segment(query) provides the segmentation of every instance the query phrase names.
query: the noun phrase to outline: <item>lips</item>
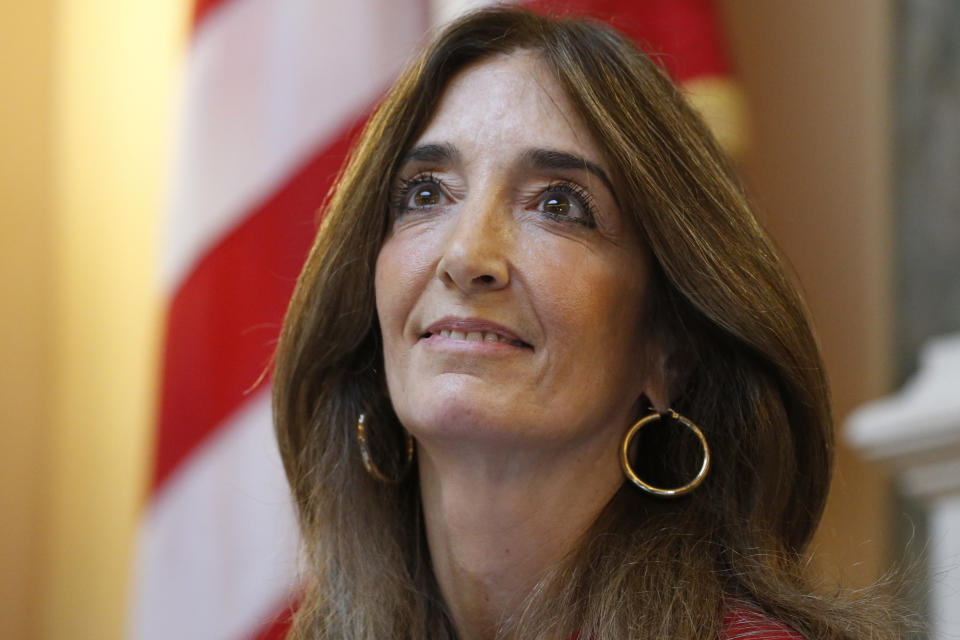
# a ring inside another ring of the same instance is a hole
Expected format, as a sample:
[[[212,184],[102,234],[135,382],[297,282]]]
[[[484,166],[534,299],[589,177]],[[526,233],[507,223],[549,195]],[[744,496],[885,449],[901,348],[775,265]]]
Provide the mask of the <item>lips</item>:
[[[470,342],[503,343],[516,347],[533,348],[524,341],[511,330],[504,326],[484,319],[446,317],[428,326],[421,338],[428,338],[434,335],[439,335],[448,339]]]

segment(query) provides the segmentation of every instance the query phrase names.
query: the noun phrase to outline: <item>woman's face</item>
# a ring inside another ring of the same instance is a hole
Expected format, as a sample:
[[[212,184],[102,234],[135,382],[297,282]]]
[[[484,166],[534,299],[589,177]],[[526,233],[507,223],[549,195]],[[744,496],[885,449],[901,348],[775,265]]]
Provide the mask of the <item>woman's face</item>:
[[[583,444],[585,438],[616,442],[635,417],[635,402],[646,389],[643,336],[638,335],[647,273],[646,251],[621,212],[611,182],[615,173],[555,79],[533,53],[517,52],[470,66],[451,80],[434,117],[403,161],[393,193],[393,227],[377,259],[375,286],[388,390],[399,419],[422,443],[447,442],[546,448]]]

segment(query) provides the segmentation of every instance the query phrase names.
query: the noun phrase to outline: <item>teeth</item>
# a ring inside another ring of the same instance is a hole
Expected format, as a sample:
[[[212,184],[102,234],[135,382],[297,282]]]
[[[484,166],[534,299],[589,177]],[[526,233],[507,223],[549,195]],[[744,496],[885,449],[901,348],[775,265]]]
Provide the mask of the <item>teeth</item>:
[[[512,341],[498,334],[491,332],[481,332],[477,331],[465,332],[455,330],[441,329],[438,334],[448,339],[476,342],[486,342],[490,343],[501,342],[517,346],[524,346],[520,341]]]

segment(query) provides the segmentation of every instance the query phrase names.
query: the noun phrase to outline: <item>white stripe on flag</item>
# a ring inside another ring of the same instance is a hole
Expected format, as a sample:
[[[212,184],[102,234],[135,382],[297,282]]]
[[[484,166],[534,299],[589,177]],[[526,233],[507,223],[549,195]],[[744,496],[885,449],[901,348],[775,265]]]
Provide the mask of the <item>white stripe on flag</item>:
[[[164,288],[172,296],[206,253],[271,195],[283,188],[299,165],[344,133],[385,89],[424,32],[426,13],[422,0],[344,2],[336,0],[225,0],[198,25],[186,60],[184,104],[162,272]],[[193,451],[151,497],[141,524],[130,633],[136,640],[249,639],[294,593],[296,528],[272,432],[268,389],[248,398]]]
[[[432,23],[436,26],[442,25],[455,19],[464,13],[482,8],[488,6],[499,4],[511,4],[513,2],[493,0],[431,0]]]
[[[183,137],[177,164],[162,276],[167,291],[173,291],[199,257],[255,205],[273,192],[296,166],[358,116],[388,84],[423,33],[423,10],[418,2],[361,2],[285,0],[229,0],[199,26],[187,61]]]
[[[297,570],[296,528],[287,485],[271,427],[269,390],[263,390],[254,397],[180,467],[148,507],[140,540],[138,575],[134,604],[132,637],[141,640],[169,640],[175,638],[234,639],[247,636],[267,619],[292,591]]]

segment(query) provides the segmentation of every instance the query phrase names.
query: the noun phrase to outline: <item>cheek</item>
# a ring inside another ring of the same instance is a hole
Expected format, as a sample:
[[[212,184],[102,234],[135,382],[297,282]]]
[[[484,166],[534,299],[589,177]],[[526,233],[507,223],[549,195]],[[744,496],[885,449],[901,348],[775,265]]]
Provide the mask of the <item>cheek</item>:
[[[547,331],[559,338],[568,357],[588,364],[595,374],[603,376],[602,370],[615,377],[635,373],[642,357],[643,337],[639,333],[646,276],[644,266],[630,256],[617,254],[609,255],[592,253],[575,247],[566,251],[560,250],[548,255],[557,257],[548,261],[541,260],[536,263],[536,280],[530,282],[531,292],[538,297],[536,306]]]
[[[549,252],[534,252],[538,259],[530,261],[528,272],[531,293],[539,298],[539,307],[557,323],[589,334],[622,336],[624,331],[638,327],[640,304],[644,289],[644,271],[634,265],[635,261],[628,256],[598,254],[568,243]]]
[[[403,236],[387,238],[376,260],[374,287],[377,315],[384,343],[384,358],[389,362],[404,343],[404,332],[413,309],[430,280],[433,271],[427,243],[420,241],[411,241]]]
[[[402,326],[402,322],[408,311],[408,303],[412,302],[412,294],[415,287],[418,274],[416,249],[401,241],[391,237],[384,244],[377,258],[375,270],[375,296],[378,319],[384,333],[395,331],[398,325]]]
[[[377,260],[374,280],[377,317],[381,330],[384,364],[389,373],[398,354],[398,347],[402,337],[404,322],[407,312],[404,303],[406,299],[403,273],[400,269],[403,262],[395,244],[389,241],[383,246]]]
[[[398,358],[402,359],[401,344],[403,326],[407,311],[402,303],[406,297],[404,293],[403,276],[401,269],[404,263],[401,248],[394,242],[388,239],[383,245],[376,261],[374,282],[376,311],[381,333],[384,366],[387,386],[393,397],[395,382],[392,377],[400,366]]]
[[[392,248],[389,239],[381,249],[376,261],[374,281],[376,310],[381,329],[389,325],[389,320],[393,303],[391,293],[397,290],[394,282],[396,258],[395,252]]]

